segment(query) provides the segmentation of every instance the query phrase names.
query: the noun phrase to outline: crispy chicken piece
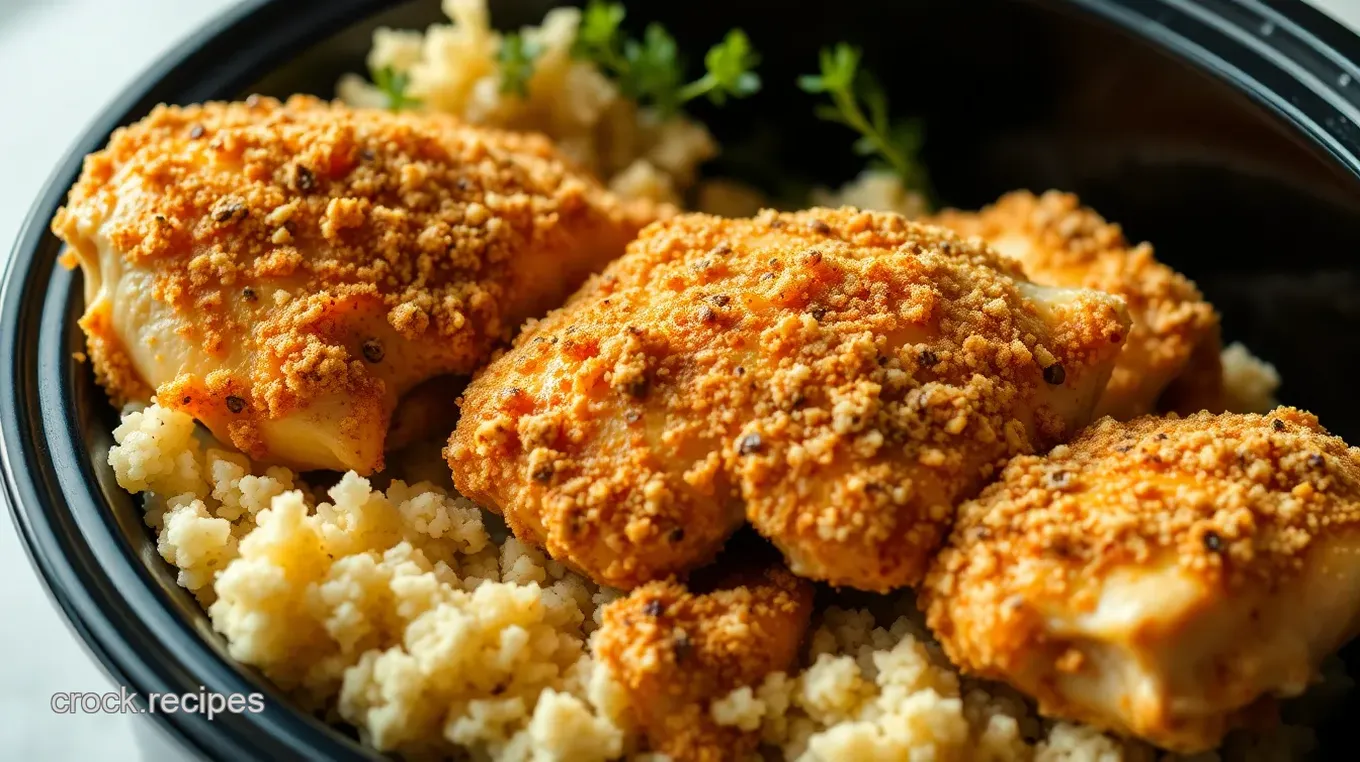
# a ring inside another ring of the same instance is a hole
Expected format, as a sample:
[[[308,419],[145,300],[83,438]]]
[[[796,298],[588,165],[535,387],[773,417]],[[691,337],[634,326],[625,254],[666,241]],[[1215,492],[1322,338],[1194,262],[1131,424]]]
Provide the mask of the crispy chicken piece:
[[[1000,253],[1019,262],[1027,276],[1038,283],[1059,286],[1095,288],[1125,298],[1134,326],[1094,415],[1111,415],[1122,420],[1153,411],[1159,396],[1185,369],[1195,355],[1194,378],[1186,381],[1191,388],[1179,393],[1187,406],[1201,403],[1202,388],[1217,389],[1221,386],[1218,315],[1190,280],[1155,259],[1150,244],[1129,245],[1118,225],[1107,222],[1093,210],[1081,206],[1075,195],[1051,191],[1037,197],[1025,190],[1008,194],[979,212],[944,211],[926,220],[966,235],[982,237]]]
[[[555,306],[590,272],[621,253],[626,243],[659,210],[624,206],[556,153],[545,137],[466,127],[449,117],[355,110],[299,96],[283,104],[266,98],[183,107],[159,107],[143,121],[115,133],[108,147],[92,156],[52,225],[84,272],[87,308],[82,323],[98,379],[116,403],[156,396],[161,404],[186,411],[255,459],[300,469],[327,468],[370,472],[380,468],[389,417],[402,394],[425,379],[448,373],[471,373],[523,320]]]
[[[949,544],[934,560],[920,602],[951,660],[973,675],[1006,681],[1037,698],[1041,712],[1148,739],[1159,746],[1186,753],[1210,749],[1249,712],[1270,711],[1270,696],[1294,696],[1305,689],[1325,657],[1360,631],[1360,450],[1327,433],[1312,414],[1280,407],[1268,415],[1200,414],[1184,419],[1139,418],[1125,424],[1106,418],[1046,456],[1021,456],[1007,466],[1000,481],[961,508]]]
[[[716,762],[742,758],[756,749],[760,734],[718,725],[710,715],[710,703],[743,686],[758,684],[768,674],[791,667],[809,623],[813,602],[813,586],[778,565],[727,571],[711,587],[695,581],[688,586],[672,580],[651,582],[605,608],[593,651],[626,692],[629,714],[652,750],[669,756],[674,762]]]
[[[892,215],[845,208],[733,219],[691,214],[649,227],[622,258],[581,289],[564,308],[525,330],[514,347],[472,381],[461,403],[461,419],[446,453],[460,492],[503,514],[516,535],[605,584],[628,588],[703,564],[745,517],[782,549],[795,574],[879,592],[915,583],[947,530],[957,501],[974,493],[1002,459],[1064,441],[1087,422],[1129,326],[1121,301],[1102,292],[1036,286],[982,245]]]

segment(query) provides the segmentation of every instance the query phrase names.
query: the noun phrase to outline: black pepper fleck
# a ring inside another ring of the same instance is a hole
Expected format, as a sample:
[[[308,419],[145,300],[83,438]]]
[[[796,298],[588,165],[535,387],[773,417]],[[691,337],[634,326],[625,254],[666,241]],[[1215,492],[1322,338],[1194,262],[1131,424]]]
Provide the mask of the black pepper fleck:
[[[1059,363],[1055,363],[1052,365],[1048,366],[1043,369],[1043,378],[1045,382],[1051,385],[1059,385],[1063,384],[1066,378],[1065,368]]]
[[[363,342],[361,349],[363,355],[366,360],[371,363],[379,363],[384,359],[385,351],[380,341],[375,338],[371,338]]]
[[[245,287],[242,292],[242,297],[249,302],[254,302],[258,298],[255,290],[250,287]]]
[[[682,527],[676,527],[670,531],[668,538],[671,543],[678,543],[684,540],[686,533]]]
[[[673,646],[674,657],[677,663],[685,661],[692,652],[693,645],[685,630],[680,630],[674,635]]]
[[[1202,542],[1206,550],[1215,553],[1221,552],[1223,546],[1223,542],[1221,537],[1214,530],[1206,530],[1202,536]]]
[[[190,404],[192,400],[191,396],[185,396],[181,399],[182,404],[186,405]]]
[[[763,445],[761,436],[757,433],[752,433],[743,437],[739,444],[739,450],[740,454],[745,455],[756,453],[762,449]]]
[[[649,388],[648,380],[644,377],[642,377],[628,382],[625,386],[626,391],[632,396],[640,399],[647,395]]]
[[[316,184],[314,174],[305,166],[299,164],[295,166],[294,185],[296,190],[303,192],[309,192],[315,188]]]
[[[730,301],[730,297],[724,294],[711,295],[710,299],[714,304],[720,307],[726,306]]]
[[[223,223],[243,219],[248,215],[248,211],[244,204],[238,201],[232,200],[219,203],[213,212],[213,218],[216,222]]]
[[[814,307],[810,312],[810,313],[814,319],[819,322],[825,317],[827,310],[823,307]]]
[[[831,227],[825,222],[819,219],[815,219],[810,224],[813,231],[821,235],[830,235],[832,231]]]
[[[636,410],[628,410],[624,415],[626,422],[630,423],[636,423],[641,417],[641,413]]]
[[[550,482],[554,473],[552,466],[548,465],[545,465],[533,471],[531,477],[536,481],[542,483]]]
[[[376,154],[371,148],[366,148],[361,150],[359,155],[361,160],[366,161],[371,161],[376,158]]]
[[[1286,427],[1283,421],[1275,418],[1272,422],[1272,426],[1275,431],[1284,431]]]
[[[1319,454],[1310,454],[1308,457],[1308,464],[1315,468],[1322,468],[1325,464],[1325,458]]]
[[[939,362],[939,356],[932,350],[928,348],[920,353],[919,358],[920,364],[924,367],[932,367]]]
[[[230,412],[235,413],[239,413],[243,411],[245,407],[245,402],[242,398],[232,395],[226,396],[226,405]]]
[[[658,600],[653,599],[644,604],[643,610],[646,615],[653,617],[657,617],[664,613],[664,605]]]
[[[200,124],[194,124],[189,131],[189,135],[190,139],[200,139],[205,133],[205,128]]]

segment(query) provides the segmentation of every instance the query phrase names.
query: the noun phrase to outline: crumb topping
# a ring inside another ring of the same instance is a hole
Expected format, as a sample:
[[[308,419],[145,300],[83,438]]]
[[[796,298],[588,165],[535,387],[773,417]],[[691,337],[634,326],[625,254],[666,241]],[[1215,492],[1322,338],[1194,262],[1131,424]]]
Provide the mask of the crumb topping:
[[[267,98],[181,107],[158,106],[146,119],[116,132],[105,149],[91,156],[52,229],[72,246],[93,278],[101,240],[131,270],[151,271],[154,299],[174,313],[176,338],[224,364],[248,355],[221,385],[244,402],[244,415],[276,419],[330,392],[360,399],[384,394],[384,383],[406,387],[437,374],[470,372],[526,318],[547,310],[590,271],[617,255],[638,228],[665,209],[621,203],[555,151],[546,137],[465,126],[449,116],[352,109],[300,96],[283,103]],[[144,400],[151,384],[130,372],[124,344],[136,339],[109,331],[108,319],[86,316],[93,360],[114,398]],[[365,335],[353,335],[360,323],[406,344],[401,368],[374,369]],[[203,378],[177,379],[177,386],[204,391]],[[169,394],[157,388],[171,405],[183,394]],[[212,425],[215,416],[191,410]],[[256,458],[269,454],[245,447]]]
[[[1085,423],[1088,411],[1064,408],[1065,396],[1082,384],[1100,383],[1128,329],[1119,301],[1095,292],[1076,292],[1050,305],[1035,297],[1016,267],[978,243],[892,215],[845,208],[732,219],[690,214],[648,227],[626,255],[581,289],[563,309],[527,328],[510,352],[491,364],[464,393],[461,421],[446,453],[460,491],[503,512],[516,533],[608,584],[629,587],[693,567],[710,557],[744,516],[785,551],[796,574],[882,591],[914,582],[951,521],[953,504],[980,486],[1005,457],[1055,445]]]
[[[1075,195],[1053,191],[1037,196],[1024,190],[1003,195],[996,203],[976,213],[948,209],[926,220],[990,242],[1003,254],[1014,258],[1031,279],[1044,284],[1093,288],[1123,297],[1134,323],[1096,414],[1125,419],[1152,411],[1159,394],[1182,372],[1201,345],[1211,345],[1201,354],[1211,360],[1217,358],[1219,317],[1192,281],[1157,260],[1149,243],[1130,244],[1117,224],[1110,223],[1093,210],[1082,206]],[[1201,372],[1212,375],[1218,370],[1215,363],[1204,363]],[[1221,386],[1221,378],[1213,377],[1206,383]]]
[[[719,725],[710,715],[709,704],[740,687],[759,683],[767,675],[791,668],[809,623],[813,601],[813,586],[780,567],[726,571],[713,590],[693,590],[673,580],[653,582],[606,606],[594,644],[595,654],[628,694],[628,705],[650,748],[680,762],[706,762],[738,758],[755,750],[759,734]]]
[[[1019,558],[1053,559],[1072,580],[1100,579],[1119,566],[1148,563],[1169,552],[1178,564],[1214,585],[1268,584],[1295,572],[1316,537],[1360,523],[1360,450],[1327,433],[1314,415],[1292,408],[1279,408],[1267,415],[1196,415],[1181,419],[1145,417],[1123,424],[1105,418],[1050,454],[1019,457],[1008,464],[999,481],[961,509],[951,543],[936,565],[938,579],[951,572],[988,568],[1004,576]]]

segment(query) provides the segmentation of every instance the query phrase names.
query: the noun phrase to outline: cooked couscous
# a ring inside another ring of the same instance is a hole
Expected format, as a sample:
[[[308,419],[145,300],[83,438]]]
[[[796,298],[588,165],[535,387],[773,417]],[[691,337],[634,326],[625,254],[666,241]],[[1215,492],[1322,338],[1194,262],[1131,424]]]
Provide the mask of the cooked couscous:
[[[631,756],[638,748],[623,690],[591,656],[590,641],[606,604],[618,597],[509,536],[498,542],[481,509],[441,485],[394,480],[382,491],[351,471],[320,496],[286,468],[260,468],[206,440],[189,416],[155,405],[126,411],[108,458],[123,488],[147,494],[148,518],[163,558],[179,570],[179,583],[197,594],[234,658],[259,669],[305,708],[349,723],[375,748],[420,758],[468,749],[499,759],[607,760]],[[711,703],[713,721],[760,734],[762,756],[807,762],[916,759],[1048,762],[1183,759],[1077,725],[1042,720],[1023,696],[1005,686],[968,679],[949,663],[925,627],[912,596],[880,597],[850,593],[818,613],[796,672],[774,673]],[[1195,760],[1299,760],[1316,745],[1311,729],[1304,723],[1233,735],[1218,754],[1194,756]],[[1350,684],[1335,661],[1324,683],[1303,699],[1315,713]]]

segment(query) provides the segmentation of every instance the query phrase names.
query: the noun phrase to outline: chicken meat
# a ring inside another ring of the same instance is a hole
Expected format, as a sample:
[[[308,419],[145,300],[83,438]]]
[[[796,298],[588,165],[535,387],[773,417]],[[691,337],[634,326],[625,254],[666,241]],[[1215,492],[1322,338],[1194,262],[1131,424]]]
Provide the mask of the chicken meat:
[[[733,565],[703,570],[686,585],[671,579],[651,583],[608,605],[594,642],[595,654],[624,692],[629,715],[651,750],[678,762],[716,762],[744,757],[754,752],[760,734],[720,725],[710,716],[710,704],[738,688],[758,684],[768,674],[792,667],[811,619],[813,584],[794,576],[781,566],[737,562]]]
[[[1039,196],[1017,190],[978,212],[946,210],[925,220],[968,236],[980,236],[1001,254],[1019,262],[1026,275],[1035,282],[1049,285],[1098,289],[1124,298],[1134,325],[1096,410],[1096,417],[1109,415],[1122,420],[1155,411],[1160,397],[1172,386],[1170,406],[1189,413],[1204,407],[1215,409],[1221,384],[1219,317],[1191,281],[1156,259],[1149,243],[1130,245],[1119,226],[1108,222],[1091,209],[1082,206],[1075,195],[1051,191]]]
[[[1007,682],[1038,699],[1040,712],[1137,737],[1178,752],[1193,753],[1217,747],[1226,731],[1270,709],[1274,697],[1299,695],[1317,675],[1321,661],[1360,631],[1360,451],[1325,431],[1311,413],[1279,407],[1269,415],[1199,414],[1186,418],[1143,417],[1124,424],[1105,418],[1050,454],[1013,459],[998,482],[961,508],[949,542],[934,562],[919,598],[928,622],[952,660],[967,673]]]
[[[515,534],[602,583],[628,588],[702,565],[747,519],[782,550],[795,574],[877,592],[915,583],[949,528],[956,502],[975,493],[1006,458],[1063,442],[1088,422],[1130,325],[1121,299],[1095,290],[1038,286],[983,245],[894,215],[844,208],[732,219],[690,214],[649,226],[625,255],[580,290],[565,307],[524,330],[512,348],[471,381],[461,402],[461,418],[446,452],[459,491],[505,516]]]
[[[106,149],[91,155],[52,228],[69,245],[68,263],[83,270],[87,308],[81,322],[97,377],[117,404],[151,399],[193,415],[221,439],[262,462],[302,469],[352,469],[364,475],[381,468],[389,418],[404,392],[440,374],[472,373],[523,320],[557,306],[587,275],[618,255],[640,227],[665,210],[621,203],[558,154],[546,138],[465,126],[450,117],[347,108],[304,97],[279,102],[257,96],[243,102],[157,108],[145,119],[115,133]]]

